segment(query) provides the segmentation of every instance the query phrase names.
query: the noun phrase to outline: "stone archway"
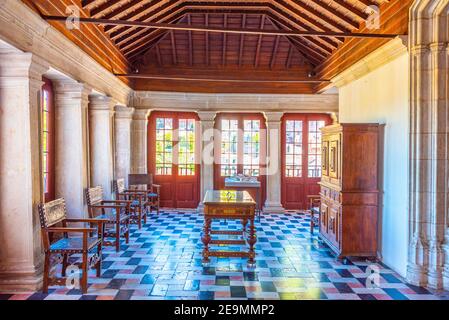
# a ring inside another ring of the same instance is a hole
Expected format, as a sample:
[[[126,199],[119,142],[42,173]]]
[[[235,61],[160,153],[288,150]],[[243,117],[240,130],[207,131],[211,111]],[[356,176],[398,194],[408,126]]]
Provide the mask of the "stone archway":
[[[410,58],[410,196],[410,237],[407,279],[410,283],[438,289],[449,289],[449,219],[448,215],[449,199],[449,96],[449,0],[415,0],[410,10],[409,42]]]

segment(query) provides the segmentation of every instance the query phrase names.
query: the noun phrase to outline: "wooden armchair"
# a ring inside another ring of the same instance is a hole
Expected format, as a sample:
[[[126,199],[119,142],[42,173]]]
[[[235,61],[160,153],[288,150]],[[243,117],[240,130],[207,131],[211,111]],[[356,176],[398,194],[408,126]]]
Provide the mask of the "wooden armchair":
[[[110,200],[103,200],[103,190],[101,186],[91,188],[86,190],[86,196],[89,214],[90,218],[100,219],[104,221],[104,229],[103,233],[104,239],[103,244],[106,246],[115,246],[117,252],[120,251],[120,237],[124,237],[127,243],[129,243],[129,223],[130,221],[128,213],[130,210],[130,201]],[[108,236],[109,237],[115,238],[115,241],[107,241]]]
[[[158,215],[159,214],[160,208],[160,185],[154,184],[153,181],[153,174],[130,174],[128,177],[128,182],[130,189],[139,190],[146,190],[148,197],[146,206],[150,214],[152,211],[152,209],[156,209]]]
[[[44,264],[43,292],[47,294],[49,285],[65,285],[66,281],[66,270],[68,266],[68,259],[71,255],[76,254],[82,255],[81,267],[82,272],[81,283],[81,289],[83,293],[87,293],[88,268],[96,268],[97,277],[101,277],[102,257],[102,239],[103,221],[94,219],[67,219],[65,199],[60,199],[47,203],[39,205],[39,215],[45,255]],[[55,257],[56,263],[62,263],[62,271],[61,278],[56,278],[51,275],[53,261],[50,259]],[[68,223],[88,223],[90,227],[68,227]],[[62,238],[53,241],[53,234],[62,234]],[[69,237],[69,233],[74,233],[82,236],[77,237]],[[91,227],[95,224],[96,228]],[[96,231],[95,235],[91,236]]]
[[[142,191],[136,190],[129,190],[125,188],[125,179],[119,179],[115,181],[113,185],[116,199],[119,200],[130,201],[130,210],[129,214],[131,223],[137,223],[139,230],[142,225],[142,218],[145,224],[147,220],[146,213],[146,209],[148,198],[147,194],[143,189]]]
[[[314,231],[314,227],[319,224],[319,217],[320,213],[321,199],[320,195],[309,195],[307,196],[309,203],[309,208],[311,216],[310,223],[310,231],[313,235]]]

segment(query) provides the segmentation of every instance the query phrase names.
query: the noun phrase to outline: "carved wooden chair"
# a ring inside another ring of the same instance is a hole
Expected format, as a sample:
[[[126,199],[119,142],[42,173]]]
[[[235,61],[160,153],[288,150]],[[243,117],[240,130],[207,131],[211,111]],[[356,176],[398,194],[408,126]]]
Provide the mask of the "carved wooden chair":
[[[110,200],[103,200],[103,190],[101,186],[97,186],[86,190],[86,196],[89,214],[90,218],[100,219],[105,221],[103,234],[104,238],[103,244],[106,246],[115,246],[117,252],[120,251],[120,238],[124,237],[127,243],[129,243],[129,225],[130,219],[128,213],[130,210],[130,201]],[[109,237],[115,238],[115,241],[110,241],[106,239]]]
[[[147,200],[148,198],[146,191],[130,190],[126,189],[125,184],[125,179],[119,179],[114,181],[114,189],[116,200],[130,201],[130,223],[137,223],[139,230],[142,225],[142,218],[145,224],[147,220],[146,213]]]
[[[128,177],[128,182],[130,189],[139,190],[145,190],[148,196],[146,205],[150,214],[152,211],[152,209],[155,209],[159,215],[160,207],[160,185],[154,184],[153,181],[153,174],[130,174]]]
[[[88,268],[96,268],[97,277],[101,277],[102,257],[102,239],[103,221],[95,219],[67,219],[65,199],[59,199],[54,201],[43,204],[39,204],[39,213],[45,256],[44,265],[43,292],[47,294],[49,285],[65,285],[66,281],[66,270],[68,266],[68,260],[71,255],[78,254],[82,255],[81,266],[82,273],[81,282],[81,289],[83,293],[87,293]],[[53,266],[58,263],[62,263],[62,271],[61,278],[57,278],[51,275]],[[68,227],[68,223],[88,223],[90,227]],[[53,234],[62,234],[62,237],[54,240]],[[80,234],[80,237],[69,237],[69,234]],[[54,257],[56,261],[51,261]],[[95,224],[96,228],[91,227]]]
[[[307,196],[309,203],[309,208],[311,216],[310,223],[310,231],[313,235],[314,231],[314,227],[319,224],[319,217],[320,213],[321,199],[320,195],[309,195]]]

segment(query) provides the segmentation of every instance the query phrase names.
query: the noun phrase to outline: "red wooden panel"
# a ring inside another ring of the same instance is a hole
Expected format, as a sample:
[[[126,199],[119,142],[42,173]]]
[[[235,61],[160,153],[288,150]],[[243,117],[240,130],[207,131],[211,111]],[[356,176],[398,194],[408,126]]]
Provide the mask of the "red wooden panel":
[[[199,205],[200,189],[200,165],[195,163],[195,175],[187,176],[178,174],[178,165],[175,160],[171,167],[171,174],[167,175],[161,175],[156,173],[156,119],[161,118],[173,119],[173,158],[178,154],[179,147],[177,130],[179,129],[179,121],[182,119],[193,119],[197,121],[198,117],[196,113],[173,112],[152,112],[148,124],[148,169],[149,173],[153,174],[154,179],[154,183],[161,185],[161,206],[172,208],[195,208]],[[196,159],[198,159],[198,148],[196,148]],[[198,123],[195,126],[196,131],[199,130]]]

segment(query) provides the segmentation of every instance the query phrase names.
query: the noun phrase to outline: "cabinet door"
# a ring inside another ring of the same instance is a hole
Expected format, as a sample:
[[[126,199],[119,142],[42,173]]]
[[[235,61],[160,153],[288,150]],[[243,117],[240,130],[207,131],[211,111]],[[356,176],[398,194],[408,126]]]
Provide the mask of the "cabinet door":
[[[328,209],[329,209],[326,203],[324,201],[323,203],[323,198],[321,199],[320,224],[320,232],[324,234],[327,234],[328,230]]]
[[[329,143],[329,153],[328,151],[329,157],[329,176],[332,178],[338,179],[339,177],[339,165],[338,161],[339,157],[339,142],[338,138],[333,138]]]
[[[335,246],[340,247],[340,236],[339,231],[340,217],[340,213],[339,215],[340,210],[338,206],[332,206],[328,208],[328,229],[329,239],[333,242]]]
[[[326,176],[325,177],[329,176],[329,141],[325,140],[322,143],[322,176]]]

